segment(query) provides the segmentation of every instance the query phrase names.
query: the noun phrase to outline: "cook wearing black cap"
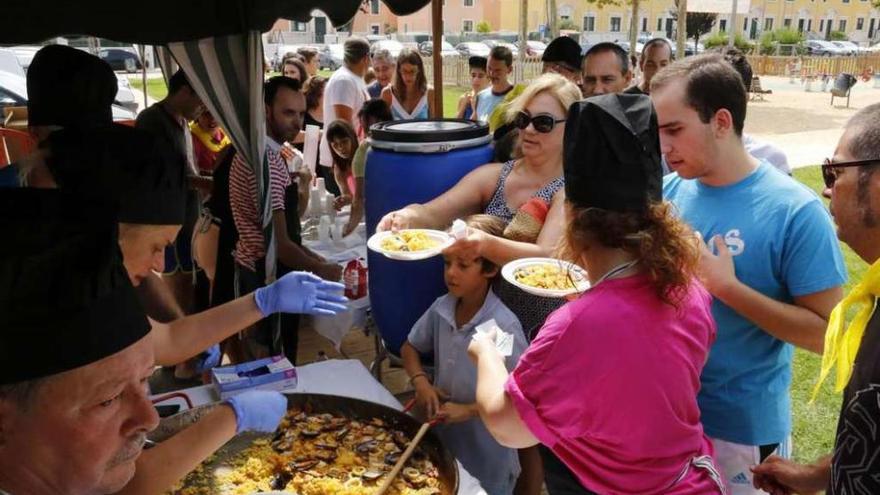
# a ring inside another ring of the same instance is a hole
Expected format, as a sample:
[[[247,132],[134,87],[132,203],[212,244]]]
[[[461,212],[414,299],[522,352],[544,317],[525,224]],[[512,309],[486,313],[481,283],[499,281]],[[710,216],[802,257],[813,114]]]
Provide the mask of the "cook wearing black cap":
[[[661,199],[661,171],[657,119],[648,97],[615,94],[591,98],[571,105],[565,127],[564,163],[567,227],[561,245],[565,259],[585,267],[590,288],[549,316],[510,377],[491,338],[477,334],[468,349],[478,368],[477,403],[481,418],[500,444],[520,448],[541,443],[547,490],[552,495],[564,493],[725,493],[713,461],[711,447],[701,427],[697,399],[700,374],[715,332],[709,308],[711,299],[696,280],[697,251],[692,234]]]
[[[119,125],[113,125],[85,132],[69,129],[54,132],[48,139],[50,152],[45,161],[58,189],[96,200],[111,201],[118,209],[119,241],[128,275],[135,286],[153,276],[152,271],[161,271],[164,263],[164,248],[174,240],[183,223],[186,182],[184,169],[180,165],[182,157],[170,150],[148,132]],[[167,324],[151,320],[156,360],[159,365],[175,365],[212,347],[212,354],[201,363],[202,368],[218,364],[220,356],[217,343],[269,315],[278,312],[332,315],[346,310],[345,298],[337,294],[344,288],[341,284],[324,281],[309,273],[291,272],[274,283],[226,304],[198,314],[175,319]]]
[[[115,208],[56,190],[23,188],[0,192],[0,230],[8,237],[0,246],[0,493],[19,495],[77,495],[115,493],[162,493],[239,431],[274,431],[286,410],[286,399],[278,392],[256,391],[236,396],[201,418],[199,422],[142,455],[146,434],[158,425],[158,417],[148,397],[147,380],[154,368],[153,334],[123,266],[117,242]]]
[[[543,67],[542,68],[542,73],[553,72],[557,73],[567,78],[576,84],[580,84],[581,76],[581,47],[575,40],[567,36],[560,36],[549,43],[542,56]]]

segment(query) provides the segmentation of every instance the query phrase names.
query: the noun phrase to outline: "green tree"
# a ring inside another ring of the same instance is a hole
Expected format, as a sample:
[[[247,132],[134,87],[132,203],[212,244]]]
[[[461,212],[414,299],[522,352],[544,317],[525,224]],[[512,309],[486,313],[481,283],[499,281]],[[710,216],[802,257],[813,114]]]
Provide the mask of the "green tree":
[[[830,38],[828,38],[832,41],[847,41],[848,37],[846,33],[841,31],[832,31],[830,34]]]
[[[573,20],[569,19],[565,19],[560,22],[558,28],[559,26],[559,30],[578,30],[578,26]]]
[[[692,12],[688,12],[686,19],[686,38],[695,40],[695,46],[699,41],[700,37],[705,34],[710,33],[717,19],[717,14],[713,13]],[[677,9],[670,9],[669,14],[677,23],[678,13]]]
[[[476,28],[476,32],[481,33],[490,33],[491,31],[491,26],[488,22],[484,20],[477,23]]]

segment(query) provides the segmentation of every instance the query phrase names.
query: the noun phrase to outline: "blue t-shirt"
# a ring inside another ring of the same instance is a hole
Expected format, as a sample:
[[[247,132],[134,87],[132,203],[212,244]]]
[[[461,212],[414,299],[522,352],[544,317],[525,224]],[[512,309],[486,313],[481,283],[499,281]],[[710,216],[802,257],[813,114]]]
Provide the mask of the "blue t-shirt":
[[[491,86],[477,93],[476,108],[476,120],[484,122],[488,122],[492,113],[499,103],[503,101],[508,93],[515,87],[511,85],[510,89],[499,94],[494,93]]]
[[[846,279],[846,271],[832,221],[822,202],[811,190],[775,169],[765,161],[754,172],[736,184],[722,187],[713,187],[672,174],[664,178],[664,197],[676,206],[682,218],[711,245],[712,236],[721,235],[734,256],[736,277],[744,284],[777,301],[792,303],[794,297],[808,295],[842,285]],[[701,376],[702,387],[698,399],[706,435],[727,441],[747,445],[763,445],[783,442],[791,431],[791,407],[789,394],[793,346],[774,337],[716,299],[711,308],[717,324],[717,337]]]

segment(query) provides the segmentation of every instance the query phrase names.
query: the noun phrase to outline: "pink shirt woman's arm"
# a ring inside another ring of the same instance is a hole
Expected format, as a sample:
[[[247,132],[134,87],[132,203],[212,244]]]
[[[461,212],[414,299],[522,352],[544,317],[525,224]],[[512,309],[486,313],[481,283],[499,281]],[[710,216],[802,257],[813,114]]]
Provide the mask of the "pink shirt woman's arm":
[[[505,384],[508,379],[508,373],[503,359],[496,349],[493,343],[481,334],[476,334],[468,349],[470,355],[477,367],[477,379],[476,402],[478,411],[481,419],[494,438],[502,445],[511,448],[525,448],[533,446],[539,443],[538,439],[534,436],[520,417],[511,399],[505,391]]]

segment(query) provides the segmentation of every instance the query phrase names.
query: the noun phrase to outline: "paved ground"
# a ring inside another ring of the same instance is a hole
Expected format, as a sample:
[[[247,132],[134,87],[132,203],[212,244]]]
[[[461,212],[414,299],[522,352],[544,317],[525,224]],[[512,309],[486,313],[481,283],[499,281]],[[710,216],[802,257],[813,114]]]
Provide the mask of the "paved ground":
[[[748,133],[777,145],[785,151],[792,166],[797,167],[820,164],[824,158],[831,156],[847,119],[860,109],[871,104],[880,102],[880,89],[875,89],[872,83],[858,82],[852,91],[850,105],[847,109],[845,99],[836,98],[832,107],[830,93],[820,91],[822,85],[813,83],[813,92],[806,92],[798,79],[792,84],[788,78],[778,77],[761,77],[762,87],[774,91],[764,97],[764,101],[753,101],[749,103],[745,129]]]

